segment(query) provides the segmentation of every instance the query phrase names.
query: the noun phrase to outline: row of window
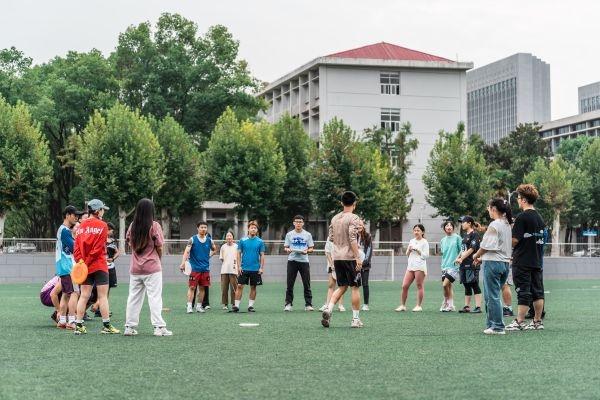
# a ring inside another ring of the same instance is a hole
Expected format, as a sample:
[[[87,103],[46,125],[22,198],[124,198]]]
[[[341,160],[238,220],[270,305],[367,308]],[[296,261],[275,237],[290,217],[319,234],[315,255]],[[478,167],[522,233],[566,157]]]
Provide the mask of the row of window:
[[[400,95],[400,74],[397,72],[392,72],[390,73],[380,73],[381,94],[390,95]]]
[[[581,113],[584,113],[594,111],[600,109],[600,95],[598,96],[593,96],[588,98],[582,99],[581,99],[580,103]]]
[[[587,122],[583,122],[573,125],[564,126],[557,129],[553,129],[546,131],[541,132],[543,137],[550,137],[550,136],[566,134],[571,132],[575,132],[585,130],[589,128],[600,127],[600,119],[596,119],[598,120],[594,120]]]

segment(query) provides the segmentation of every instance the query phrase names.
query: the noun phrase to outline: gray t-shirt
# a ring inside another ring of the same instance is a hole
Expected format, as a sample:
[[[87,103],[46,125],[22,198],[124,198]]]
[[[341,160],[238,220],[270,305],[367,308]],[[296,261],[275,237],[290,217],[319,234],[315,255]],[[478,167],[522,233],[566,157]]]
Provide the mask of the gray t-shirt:
[[[309,259],[307,254],[302,254],[302,251],[306,251],[309,248],[314,246],[312,235],[308,232],[304,230],[300,232],[296,232],[296,230],[292,230],[286,234],[285,241],[285,246],[290,248],[293,252],[289,253],[288,260],[291,261],[303,262],[308,263]]]
[[[488,251],[482,256],[482,260],[493,261],[510,262],[512,247],[512,235],[511,228],[506,219],[499,219],[491,222],[485,234],[480,246],[480,247]]]

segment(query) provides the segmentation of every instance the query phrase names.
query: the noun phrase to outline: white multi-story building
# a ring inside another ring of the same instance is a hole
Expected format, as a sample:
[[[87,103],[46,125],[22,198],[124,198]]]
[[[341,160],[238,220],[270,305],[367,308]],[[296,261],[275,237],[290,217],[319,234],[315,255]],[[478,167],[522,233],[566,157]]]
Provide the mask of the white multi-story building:
[[[540,129],[539,133],[543,140],[548,142],[552,153],[555,153],[561,142],[561,141],[574,138],[583,135],[591,137],[600,137],[600,109],[544,123]]]
[[[487,144],[498,143],[500,139],[508,135],[520,123],[544,122],[550,120],[551,114],[550,65],[532,55],[524,53],[519,53],[467,72],[468,134],[479,134]]]
[[[595,83],[589,84],[578,88],[578,96],[579,114],[581,114],[597,110],[600,110],[600,81]]]
[[[454,130],[460,121],[466,121],[466,71],[474,66],[471,62],[458,62],[383,42],[317,58],[285,75],[270,84],[258,94],[271,105],[263,115],[269,122],[275,122],[286,112],[301,120],[306,131],[313,139],[318,140],[324,124],[336,116],[360,134],[364,129],[376,126],[398,131],[402,123],[411,122],[413,135],[419,142],[419,147],[412,156],[413,165],[408,176],[408,183],[414,203],[402,233],[403,240],[410,238],[413,225],[422,220],[431,239],[439,238],[440,229],[439,220],[431,217],[437,211],[426,203],[424,186],[421,179],[431,150],[440,130]]]

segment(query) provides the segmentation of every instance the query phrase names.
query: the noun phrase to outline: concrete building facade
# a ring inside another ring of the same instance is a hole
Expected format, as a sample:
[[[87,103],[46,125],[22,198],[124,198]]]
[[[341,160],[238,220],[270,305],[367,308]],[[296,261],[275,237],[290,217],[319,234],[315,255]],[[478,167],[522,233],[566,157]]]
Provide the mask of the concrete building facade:
[[[425,190],[421,179],[426,166],[429,154],[440,130],[454,130],[460,121],[466,121],[466,71],[474,66],[469,62],[458,62],[386,43],[379,43],[318,58],[300,67],[271,83],[258,94],[271,105],[262,117],[274,123],[286,112],[301,120],[306,132],[315,140],[319,140],[324,124],[335,117],[341,119],[359,134],[366,128],[381,127],[397,132],[403,122],[411,122],[413,135],[419,142],[419,146],[412,156],[412,166],[407,180],[414,202],[402,234],[403,241],[411,237],[412,226],[420,220],[434,236],[440,232],[439,220],[431,217],[436,211],[425,201]]]
[[[562,141],[584,135],[591,137],[600,137],[600,109],[593,111],[544,123],[539,133],[543,140],[548,142],[552,153],[554,153]]]
[[[589,84],[578,88],[578,100],[579,114],[587,113],[596,110],[600,110],[600,81],[595,83]]]
[[[550,65],[530,54],[524,53],[519,53],[467,72],[467,107],[468,119],[467,128],[469,134],[479,134],[487,144],[498,143],[500,139],[506,136],[520,123],[544,122],[551,119]]]

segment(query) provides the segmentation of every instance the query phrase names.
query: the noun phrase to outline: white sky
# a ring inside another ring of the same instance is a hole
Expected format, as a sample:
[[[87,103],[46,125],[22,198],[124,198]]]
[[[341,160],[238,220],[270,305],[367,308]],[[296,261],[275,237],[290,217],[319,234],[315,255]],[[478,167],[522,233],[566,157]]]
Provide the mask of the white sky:
[[[213,24],[224,24],[240,42],[240,56],[248,61],[253,74],[261,80],[272,81],[304,63],[322,55],[383,41],[452,59],[471,61],[478,67],[518,52],[532,53],[551,65],[552,119],[577,114],[577,87],[600,80],[600,33],[597,20],[600,15],[600,0],[495,0],[389,0],[301,0],[293,2],[282,0],[209,1],[199,0],[102,0],[61,0],[55,1],[3,0],[0,9],[0,48],[15,46],[39,63],[64,54],[69,50],[87,51],[94,47],[108,54],[116,45],[118,36],[127,26],[148,20],[154,23],[162,12],[177,12],[197,23],[202,34]]]

